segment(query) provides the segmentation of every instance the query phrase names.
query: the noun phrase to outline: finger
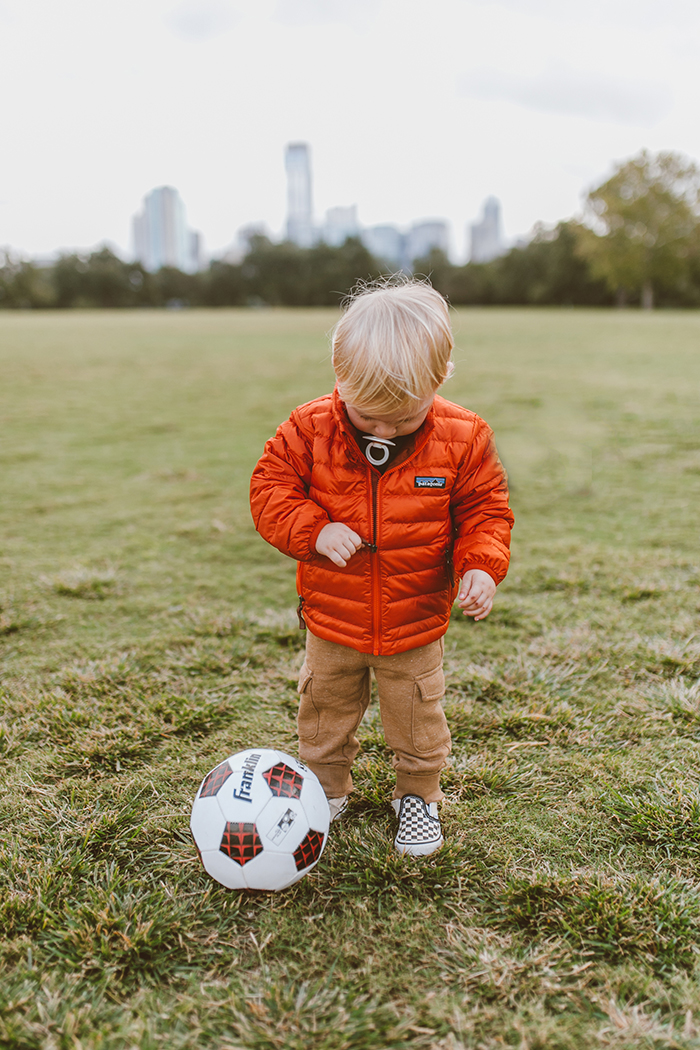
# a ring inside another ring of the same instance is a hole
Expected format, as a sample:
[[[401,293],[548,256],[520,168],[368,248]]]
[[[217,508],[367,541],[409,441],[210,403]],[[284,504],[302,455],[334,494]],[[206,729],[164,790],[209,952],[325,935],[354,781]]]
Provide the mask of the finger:
[[[483,595],[479,590],[474,593],[469,592],[460,603],[461,607],[466,608],[476,608],[483,602]]]
[[[493,601],[488,601],[484,603],[481,609],[479,609],[474,617],[474,621],[479,621],[484,619],[488,616],[491,611],[493,607]]]
[[[347,561],[343,557],[341,553],[337,550],[333,550],[329,552],[329,557],[331,561],[339,567],[346,567]]]
[[[467,612],[471,615],[481,614],[489,606],[489,602],[487,598],[481,598],[478,600],[474,600],[468,603],[463,607],[465,612]]]

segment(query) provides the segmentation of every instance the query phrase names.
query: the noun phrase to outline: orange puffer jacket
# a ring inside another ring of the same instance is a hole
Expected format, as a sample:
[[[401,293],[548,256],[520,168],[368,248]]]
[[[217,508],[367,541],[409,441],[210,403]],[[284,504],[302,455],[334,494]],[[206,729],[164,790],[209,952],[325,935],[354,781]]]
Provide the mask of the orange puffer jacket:
[[[297,584],[305,623],[316,636],[372,654],[395,654],[430,643],[445,634],[460,579],[469,568],[486,570],[498,583],[506,576],[513,516],[509,508],[506,476],[494,447],[491,429],[478,416],[438,396],[417,435],[413,454],[381,474],[368,463],[358,446],[337,391],[297,408],[267,444],[251,481],[251,507],[256,528],[269,543],[298,561]],[[314,551],[318,534],[329,521],[345,523],[367,542],[342,569]]]

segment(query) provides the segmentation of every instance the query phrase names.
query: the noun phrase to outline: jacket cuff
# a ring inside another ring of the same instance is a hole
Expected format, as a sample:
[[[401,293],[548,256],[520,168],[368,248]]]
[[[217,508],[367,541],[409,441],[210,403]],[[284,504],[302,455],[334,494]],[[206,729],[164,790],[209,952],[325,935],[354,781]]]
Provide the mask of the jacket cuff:
[[[309,552],[311,556],[315,555],[319,552],[316,551],[316,542],[320,533],[325,526],[331,522],[328,518],[327,520],[319,522],[312,531],[309,537]]]
[[[475,562],[467,562],[457,574],[458,581],[460,581],[469,570],[477,569],[486,572],[494,581],[498,586],[505,576],[499,576],[492,567],[483,563]]]

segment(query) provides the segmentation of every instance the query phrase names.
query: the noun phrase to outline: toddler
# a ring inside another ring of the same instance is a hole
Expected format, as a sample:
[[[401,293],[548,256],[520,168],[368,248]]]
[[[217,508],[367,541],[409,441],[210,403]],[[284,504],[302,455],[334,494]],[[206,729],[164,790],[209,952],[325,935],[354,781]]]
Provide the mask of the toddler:
[[[452,373],[453,341],[446,302],[428,283],[409,280],[366,285],[352,298],[333,332],[332,347],[336,390],[297,408],[267,444],[251,480],[251,507],[256,528],[269,543],[296,560],[300,626],[308,628],[305,661],[300,675],[298,725],[300,758],[316,773],[327,794],[333,820],[345,808],[352,786],[351,767],[359,749],[356,733],[368,705],[374,673],[386,743],[392,749],[396,779],[393,803],[399,821],[394,845],[402,854],[427,855],[444,842],[439,818],[440,776],[451,747],[450,735],[441,701],[444,694],[443,641],[455,597],[463,613],[479,621],[490,613],[497,584],[506,576],[513,516],[509,508],[506,476],[495,450],[491,430],[478,416],[436,394]]]

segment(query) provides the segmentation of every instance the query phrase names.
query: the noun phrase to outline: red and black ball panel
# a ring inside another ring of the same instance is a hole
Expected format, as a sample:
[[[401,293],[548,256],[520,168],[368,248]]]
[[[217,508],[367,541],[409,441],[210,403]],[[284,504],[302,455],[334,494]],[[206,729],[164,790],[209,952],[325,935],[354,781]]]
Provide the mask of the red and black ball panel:
[[[219,849],[231,859],[242,867],[263,851],[263,844],[254,823],[233,822],[227,822],[223,834]]]
[[[261,775],[267,782],[273,795],[277,797],[292,798],[300,798],[304,777],[284,763],[277,763]]]
[[[324,843],[324,835],[318,831],[310,830],[293,854],[297,870],[300,871],[315,863],[320,858]]]
[[[200,797],[208,797],[215,796],[231,774],[233,773],[228,761],[224,761],[212,770],[205,778],[202,784],[200,793]]]

